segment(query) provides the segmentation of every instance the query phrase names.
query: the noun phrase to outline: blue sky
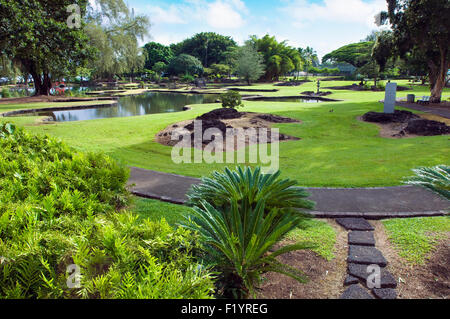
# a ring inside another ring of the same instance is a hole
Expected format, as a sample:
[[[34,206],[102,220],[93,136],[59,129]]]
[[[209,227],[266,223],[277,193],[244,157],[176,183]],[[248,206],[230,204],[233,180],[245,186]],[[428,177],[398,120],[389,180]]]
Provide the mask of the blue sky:
[[[134,8],[136,12],[148,15],[152,24],[149,37],[144,42],[154,41],[166,44],[178,42],[199,32],[210,31],[233,37],[240,45],[251,35],[263,36],[268,33],[276,36],[278,40],[287,40],[291,46],[300,47],[312,46],[318,53],[320,57],[333,50],[343,45],[361,40],[377,27],[374,23],[374,17],[377,12],[386,9],[386,0],[286,0],[274,1],[251,0],[127,0],[129,6]]]

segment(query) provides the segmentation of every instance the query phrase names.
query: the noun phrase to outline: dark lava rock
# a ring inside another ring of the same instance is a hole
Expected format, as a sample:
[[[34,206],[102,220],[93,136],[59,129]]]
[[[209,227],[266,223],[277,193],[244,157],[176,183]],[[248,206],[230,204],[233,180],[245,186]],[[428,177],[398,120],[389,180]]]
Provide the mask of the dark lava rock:
[[[229,119],[233,119],[240,118],[245,114],[240,112],[239,113],[236,109],[230,108],[220,108],[204,114],[198,117],[197,116],[197,120],[212,120]]]
[[[374,299],[367,291],[359,285],[355,284],[348,287],[341,296],[340,299]]]
[[[372,274],[369,272],[367,272],[368,268],[368,265],[357,264],[353,263],[349,263],[348,266],[348,274],[349,274],[360,279],[366,283],[367,281],[367,277]],[[397,287],[397,283],[393,275],[384,268],[381,268],[381,288],[395,288]]]
[[[309,80],[303,80],[301,81],[292,81],[280,83],[275,84],[275,86],[299,86],[303,84],[304,83],[309,82],[313,82]]]
[[[448,126],[444,123],[425,119],[415,119],[410,121],[409,121],[407,126],[404,130],[406,133],[424,136],[428,136],[441,135],[450,134],[450,126]]]
[[[348,275],[345,280],[344,282],[344,286],[347,286],[359,283],[359,279],[350,275]]]
[[[371,246],[375,246],[375,241],[374,237],[373,232],[361,231],[351,231],[348,235],[348,243],[351,245]]]
[[[337,217],[336,222],[348,230],[372,231],[375,229],[373,227],[366,219],[362,218],[338,218]]]
[[[383,288],[379,289],[375,288],[374,290],[373,288],[373,292],[376,297],[382,299],[396,299],[397,297],[397,293],[395,289],[389,288]]]
[[[270,122],[275,123],[291,123],[298,122],[298,120],[293,119],[279,116],[270,114],[260,114],[262,115],[258,115],[257,118]]]
[[[396,110],[395,112],[391,114],[375,112],[369,112],[363,115],[362,119],[367,122],[382,123],[405,123],[412,119],[416,119],[420,117],[408,111],[402,111]]]
[[[207,129],[212,128],[216,128],[220,130],[224,135],[226,132],[227,127],[226,124],[218,120],[203,120],[202,122],[201,120],[202,128],[202,135]],[[190,131],[193,131],[195,127],[194,126],[194,122],[191,123],[185,126],[185,130],[186,129]]]
[[[364,264],[369,265],[376,264],[384,268],[387,264],[387,261],[379,250],[374,247],[367,246],[363,246],[349,245],[349,255],[347,259],[349,263]]]

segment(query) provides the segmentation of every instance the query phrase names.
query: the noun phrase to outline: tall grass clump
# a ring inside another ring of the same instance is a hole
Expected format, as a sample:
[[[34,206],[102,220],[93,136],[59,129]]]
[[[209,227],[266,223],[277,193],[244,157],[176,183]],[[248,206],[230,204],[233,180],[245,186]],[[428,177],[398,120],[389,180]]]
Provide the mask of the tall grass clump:
[[[0,298],[210,298],[214,287],[212,274],[197,261],[196,254],[200,247],[197,235],[183,228],[174,229],[163,220],[155,222],[139,219],[137,215],[124,209],[129,200],[126,184],[129,173],[127,169],[103,154],[77,152],[58,140],[45,136],[33,136],[8,124],[0,124]],[[68,269],[69,265],[76,265],[79,270],[75,277],[69,277]],[[75,285],[67,285],[70,278],[75,279]]]

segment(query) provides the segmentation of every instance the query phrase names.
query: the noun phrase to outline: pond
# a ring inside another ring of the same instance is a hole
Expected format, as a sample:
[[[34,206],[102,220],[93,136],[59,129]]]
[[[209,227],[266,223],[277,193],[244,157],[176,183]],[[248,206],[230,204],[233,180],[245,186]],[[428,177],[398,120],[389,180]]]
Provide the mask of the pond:
[[[177,112],[182,111],[186,105],[213,103],[219,98],[219,95],[209,94],[185,94],[153,92],[141,95],[123,97],[118,100],[118,104],[109,107],[105,107],[82,109],[74,109],[65,111],[39,112],[34,115],[43,116],[47,116],[51,117],[53,121],[61,122],[74,121],[79,121],[119,117],[139,116],[143,115],[159,113]]]

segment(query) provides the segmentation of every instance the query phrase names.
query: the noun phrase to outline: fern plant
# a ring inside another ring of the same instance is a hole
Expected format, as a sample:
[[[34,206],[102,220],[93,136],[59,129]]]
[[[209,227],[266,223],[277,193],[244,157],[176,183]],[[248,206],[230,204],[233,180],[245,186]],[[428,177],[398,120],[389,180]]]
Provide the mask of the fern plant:
[[[248,168],[244,171],[239,167],[235,173],[227,169],[224,174],[214,173],[212,178],[203,180],[207,184],[196,186],[190,194],[190,199],[194,207],[194,212],[182,226],[199,233],[207,259],[221,274],[223,286],[223,295],[227,297],[244,298],[255,294],[263,273],[271,271],[287,275],[301,282],[305,282],[306,278],[302,272],[279,262],[276,257],[291,251],[315,247],[312,243],[300,243],[277,249],[275,245],[281,241],[288,233],[298,227],[306,216],[292,209],[302,207],[312,207],[312,203],[304,198],[308,195],[303,190],[293,187],[295,182],[277,179],[281,173],[262,175],[259,169],[252,171]]]
[[[406,184],[420,186],[428,189],[436,193],[449,200],[450,200],[450,166],[444,165],[440,165],[433,167],[423,167],[413,170],[416,175],[410,178],[405,181]]]

